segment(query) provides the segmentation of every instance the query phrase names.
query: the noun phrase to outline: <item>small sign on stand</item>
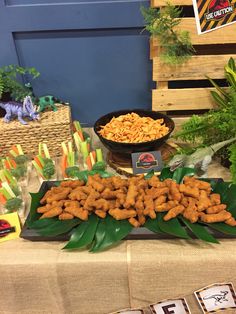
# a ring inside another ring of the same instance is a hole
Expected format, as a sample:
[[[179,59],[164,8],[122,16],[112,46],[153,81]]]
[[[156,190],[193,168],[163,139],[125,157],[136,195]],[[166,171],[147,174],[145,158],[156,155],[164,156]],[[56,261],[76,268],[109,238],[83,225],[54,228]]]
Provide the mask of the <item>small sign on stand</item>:
[[[236,4],[234,1],[228,0],[193,0],[194,12],[197,25],[198,34],[202,34],[222,27],[236,22]]]
[[[139,174],[146,173],[152,170],[154,170],[154,172],[159,172],[161,171],[163,167],[163,163],[160,151],[148,151],[150,152],[145,152],[133,153],[132,156],[132,160],[133,174]]]

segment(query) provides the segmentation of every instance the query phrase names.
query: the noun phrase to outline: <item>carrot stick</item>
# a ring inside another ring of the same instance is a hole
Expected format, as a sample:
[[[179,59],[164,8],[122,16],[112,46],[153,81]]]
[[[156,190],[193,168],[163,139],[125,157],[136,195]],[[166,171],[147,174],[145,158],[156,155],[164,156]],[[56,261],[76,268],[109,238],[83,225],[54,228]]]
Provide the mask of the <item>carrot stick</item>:
[[[38,158],[37,157],[36,155],[34,158],[34,159],[36,163],[37,163],[40,168],[44,168],[43,167]]]
[[[84,137],[82,131],[83,130],[78,130],[77,132],[82,142],[83,140],[84,142]]]
[[[61,165],[62,173],[63,177],[66,177],[66,175],[65,171],[67,167],[67,155],[62,155]]]
[[[12,159],[10,162],[13,168],[16,168],[17,166],[16,162]]]
[[[10,148],[18,155],[19,155],[19,152],[16,146],[14,145]]]
[[[4,195],[0,193],[0,203],[2,203],[4,205],[6,202],[7,201]]]
[[[4,161],[5,167],[5,168],[10,170],[11,168],[10,163],[6,160]]]
[[[89,154],[86,158],[86,163],[88,170],[91,170],[92,169],[92,165],[91,160]]]

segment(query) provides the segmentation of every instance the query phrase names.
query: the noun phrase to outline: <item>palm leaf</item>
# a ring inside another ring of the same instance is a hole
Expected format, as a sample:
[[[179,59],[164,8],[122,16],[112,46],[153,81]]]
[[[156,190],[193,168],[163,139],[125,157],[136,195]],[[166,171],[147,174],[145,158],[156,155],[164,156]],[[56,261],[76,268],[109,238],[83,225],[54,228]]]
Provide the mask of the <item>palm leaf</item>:
[[[62,249],[75,249],[82,248],[92,243],[92,242],[94,238],[99,220],[100,219],[96,216],[94,215],[90,215],[88,221],[81,223],[78,227],[74,229],[70,239],[66,246]]]
[[[163,218],[165,214],[163,213],[159,213],[157,217],[158,219],[158,225],[161,231],[165,233],[169,234],[173,236],[186,239],[190,239],[190,238],[186,231],[184,227],[182,227],[178,219],[176,218],[172,219],[168,221],[164,221]]]
[[[81,221],[79,219],[65,220],[61,221],[57,219],[57,221],[53,221],[51,224],[44,228],[41,228],[37,229],[37,233],[38,233],[43,236],[55,236],[60,235],[66,233],[72,229],[79,224],[80,224]]]

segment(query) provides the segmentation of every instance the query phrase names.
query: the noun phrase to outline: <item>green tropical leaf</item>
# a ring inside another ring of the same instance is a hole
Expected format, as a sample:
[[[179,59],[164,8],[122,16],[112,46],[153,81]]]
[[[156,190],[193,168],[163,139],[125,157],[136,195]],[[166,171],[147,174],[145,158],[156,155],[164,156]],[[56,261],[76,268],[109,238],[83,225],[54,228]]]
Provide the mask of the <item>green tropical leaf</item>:
[[[42,205],[40,205],[40,201],[43,197],[46,192],[46,189],[41,189],[40,192],[36,193],[30,193],[31,199],[31,206],[29,215],[26,221],[27,226],[30,228],[31,228],[32,223],[37,220],[38,220],[41,215],[42,214],[37,213],[37,208]]]
[[[211,224],[206,224],[208,227],[216,230],[222,233],[230,235],[235,235],[236,237],[236,227],[231,226],[224,223],[213,223]]]
[[[95,215],[90,215],[88,221],[83,222],[76,228],[74,230],[69,241],[63,249],[76,249],[84,247],[92,243],[92,242],[94,238],[99,220],[99,218]]]
[[[100,219],[97,230],[96,231],[94,244],[90,250],[92,252],[97,252],[103,250],[112,245],[113,245],[121,240],[130,233],[133,227],[132,226],[127,220],[117,220],[113,219],[110,215],[107,215],[105,219]]]
[[[94,170],[105,171],[106,165],[107,164],[103,161],[98,161],[100,162],[97,162],[93,165],[92,170]]]
[[[208,242],[213,243],[219,243],[219,241],[212,236],[205,227],[198,223],[192,223],[188,220],[183,217],[179,217],[188,228],[198,239]]]
[[[156,219],[152,219],[148,218],[145,223],[144,226],[146,228],[151,231],[156,233],[160,233],[163,234],[163,232],[160,228],[158,224],[158,221],[156,217]]]
[[[188,167],[182,168],[178,168],[173,172],[167,167],[168,168],[163,168],[163,169],[160,175],[160,180],[162,181],[166,179],[170,178],[174,180],[178,183],[181,183],[185,175],[186,176],[192,176],[196,173],[195,169],[191,168],[186,168]]]
[[[155,174],[154,169],[150,170],[144,177],[146,179],[148,179],[153,178],[151,177]]]
[[[68,220],[64,220],[62,221],[57,219],[56,221],[52,221],[51,225],[46,226],[48,227],[37,229],[37,233],[38,233],[43,236],[55,236],[66,233],[79,224],[80,224],[81,220],[74,218],[75,219]]]
[[[166,213],[158,213],[157,217],[158,221],[158,225],[162,232],[172,235],[177,237],[186,239],[190,239],[190,238],[186,231],[184,227],[182,227],[178,219],[176,218],[172,219],[168,221],[164,221],[163,218],[165,214]]]

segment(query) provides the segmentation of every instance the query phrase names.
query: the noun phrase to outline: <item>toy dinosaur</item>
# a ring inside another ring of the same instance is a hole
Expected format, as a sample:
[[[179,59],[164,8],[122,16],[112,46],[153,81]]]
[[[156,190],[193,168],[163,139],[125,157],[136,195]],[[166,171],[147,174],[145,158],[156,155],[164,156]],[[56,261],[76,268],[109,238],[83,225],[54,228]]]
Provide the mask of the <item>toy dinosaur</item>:
[[[22,119],[26,117],[30,119],[31,120],[39,120],[39,113],[35,110],[36,108],[34,107],[30,96],[26,96],[24,99],[23,103],[17,102],[16,101],[0,102],[0,107],[4,109],[6,113],[4,117],[4,121],[8,123],[15,116],[17,116],[20,123],[24,124],[28,123]]]
[[[176,155],[169,161],[168,166],[169,166],[171,171],[173,171],[179,167],[186,167],[195,168],[197,171],[205,173],[207,170],[208,165],[209,165],[212,160],[213,155],[219,150],[232,142],[236,141],[236,137],[233,138],[225,141],[219,142],[208,147],[200,148],[190,155],[178,154]]]
[[[35,104],[38,108],[37,112],[41,112],[48,108],[52,108],[53,111],[57,111],[58,109],[55,104],[57,103],[61,104],[68,105],[68,103],[65,103],[51,95],[45,95],[47,96],[38,97],[40,98],[35,98],[34,104],[35,102]]]

